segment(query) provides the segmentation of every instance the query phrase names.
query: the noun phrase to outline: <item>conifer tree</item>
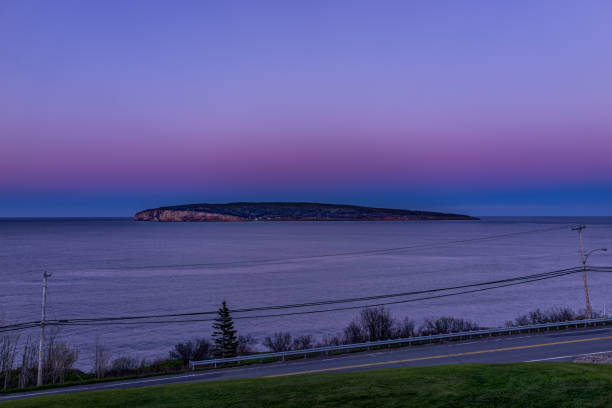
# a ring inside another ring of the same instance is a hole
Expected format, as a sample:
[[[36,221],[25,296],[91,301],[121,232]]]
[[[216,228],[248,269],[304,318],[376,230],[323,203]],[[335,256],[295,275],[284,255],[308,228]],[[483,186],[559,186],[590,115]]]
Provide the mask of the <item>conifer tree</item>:
[[[236,332],[230,312],[224,299],[221,306],[218,310],[218,316],[212,326],[214,331],[212,336],[214,340],[215,349],[214,351],[216,356],[222,358],[234,357],[237,355],[238,341],[236,336]]]

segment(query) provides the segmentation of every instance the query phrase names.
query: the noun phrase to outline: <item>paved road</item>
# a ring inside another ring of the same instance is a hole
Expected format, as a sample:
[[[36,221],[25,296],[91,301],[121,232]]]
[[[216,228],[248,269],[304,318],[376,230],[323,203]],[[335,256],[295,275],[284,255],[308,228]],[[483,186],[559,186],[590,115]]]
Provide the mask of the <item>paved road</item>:
[[[244,378],[275,377],[311,373],[366,370],[386,367],[415,366],[467,363],[503,363],[507,362],[568,361],[575,355],[612,352],[612,328],[591,328],[586,329],[482,339],[459,342],[408,347],[399,349],[381,350],[330,357],[311,358],[291,361],[205,371],[182,374],[62,388],[0,396],[0,401],[37,396],[98,390],[138,387],[167,384]]]

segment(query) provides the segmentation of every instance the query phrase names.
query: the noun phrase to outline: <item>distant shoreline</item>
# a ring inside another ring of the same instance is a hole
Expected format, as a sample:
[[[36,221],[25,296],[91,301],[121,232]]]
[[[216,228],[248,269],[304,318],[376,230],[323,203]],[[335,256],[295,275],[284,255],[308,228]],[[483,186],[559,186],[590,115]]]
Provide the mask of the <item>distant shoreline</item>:
[[[497,223],[504,222],[508,222],[513,223],[517,222],[530,223],[581,223],[608,224],[612,223],[612,216],[608,215],[580,216],[547,216],[537,215],[533,216],[517,215],[483,215],[475,217],[482,222],[493,222]],[[126,215],[119,215],[115,216],[12,216],[8,216],[0,217],[0,222],[24,222],[47,221],[134,221],[134,216]]]
[[[170,222],[229,222],[278,221],[418,221],[441,220],[478,220],[478,218],[466,215],[424,211],[368,207],[351,205],[297,202],[237,202],[222,204],[193,204],[163,207],[141,211],[134,215],[134,220],[139,221]]]

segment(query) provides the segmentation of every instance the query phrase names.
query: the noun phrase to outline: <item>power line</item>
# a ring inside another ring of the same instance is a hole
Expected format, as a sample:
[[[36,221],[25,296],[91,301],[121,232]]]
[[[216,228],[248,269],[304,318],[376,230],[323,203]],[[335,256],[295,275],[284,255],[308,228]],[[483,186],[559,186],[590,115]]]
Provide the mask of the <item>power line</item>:
[[[508,237],[549,232],[563,229],[567,229],[570,225],[563,225],[550,228],[537,229],[500,234],[445,242],[377,249],[357,251],[350,251],[307,256],[248,260],[210,263],[178,264],[124,267],[118,267],[110,269],[133,270],[162,269],[165,268],[208,268],[237,265],[244,266],[267,264],[274,264],[297,261],[329,258],[347,256],[363,256],[410,250],[433,249],[474,242],[499,239]]]
[[[296,308],[342,303],[351,303],[363,301],[415,295],[461,289],[472,287],[485,286],[507,282],[527,280],[547,276],[555,277],[559,274],[572,273],[580,270],[580,268],[569,268],[549,272],[527,275],[499,280],[449,287],[417,291],[388,294],[373,296],[354,298],[350,298],[295,304],[268,306],[238,309],[232,309],[231,313],[243,313],[257,311]],[[158,318],[163,318],[182,317],[204,315],[212,315],[218,313],[215,311],[200,312],[133,316],[102,317],[100,318],[84,318],[62,319],[49,320],[50,323],[80,323],[123,320],[132,320]],[[40,321],[33,321],[0,327],[0,329],[22,326],[36,326],[40,324]]]
[[[4,332],[22,330],[30,328],[36,328],[40,327],[40,322],[35,322],[37,323],[29,323],[17,324],[5,326],[0,327],[0,332]]]
[[[480,292],[505,287],[512,286],[544,280],[572,274],[581,271],[580,267],[574,270],[550,276],[547,276],[534,279],[490,287],[459,292],[412,299],[381,303],[346,307],[305,311],[275,314],[248,316],[241,316],[233,317],[234,320],[279,317],[313,314],[367,308],[414,302],[418,301],[436,299],[464,294]],[[88,326],[111,325],[129,325],[152,324],[189,323],[214,321],[213,317],[205,319],[171,320],[161,321],[125,322],[85,322],[63,323],[57,323],[58,326]]]
[[[454,293],[390,302],[311,311],[294,312],[274,315],[244,316],[235,316],[234,319],[240,319],[266,317],[274,317],[325,312],[330,311],[345,310],[417,301],[437,298],[494,289],[500,287],[510,286],[563,276],[578,272],[582,269],[578,267],[565,269],[498,280],[458,286],[418,291],[354,298],[330,300],[297,304],[256,307],[252,308],[234,309],[231,313],[244,313],[258,311],[299,308],[344,303],[352,303],[364,301],[416,295],[485,286],[498,285],[479,289]],[[210,321],[214,319],[199,319],[129,322],[125,320],[137,320],[209,315],[217,313],[216,311],[154,315],[105,317],[97,318],[81,318],[48,320],[46,325],[70,325],[137,324],[149,324],[182,323],[204,321]],[[40,321],[13,324],[0,327],[0,332],[7,331],[21,330],[38,326]],[[604,271],[605,267],[599,267]],[[608,268],[611,273],[612,268]]]
[[[514,281],[524,280],[567,272],[575,273],[580,268],[568,268],[549,272],[527,275],[511,278],[442,288],[379,295],[362,297],[348,298],[318,301],[293,304],[266,306],[235,309],[229,310],[233,313],[244,313],[258,311],[286,309],[308,307],[344,303],[351,303],[363,301],[397,297],[402,297],[421,294],[438,292],[490,285]],[[204,315],[214,315],[218,311],[206,311],[198,312],[150,315],[130,316],[105,317],[101,318],[83,318],[63,319],[63,321],[77,322],[96,321],[125,320],[132,320],[156,318],[182,317]]]
[[[597,272],[612,272],[612,267],[598,266],[588,266],[587,269],[588,271]]]

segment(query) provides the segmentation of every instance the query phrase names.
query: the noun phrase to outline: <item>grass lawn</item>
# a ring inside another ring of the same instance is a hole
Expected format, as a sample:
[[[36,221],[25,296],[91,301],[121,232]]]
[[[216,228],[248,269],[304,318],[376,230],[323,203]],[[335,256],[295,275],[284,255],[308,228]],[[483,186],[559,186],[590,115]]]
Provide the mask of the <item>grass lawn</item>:
[[[42,397],[6,402],[1,405],[8,408],[27,407],[63,408],[68,407],[247,407],[521,407],[612,407],[612,366],[565,363],[519,363],[489,365],[481,364],[394,368],[348,373],[313,374],[264,379],[233,380],[90,392]]]

